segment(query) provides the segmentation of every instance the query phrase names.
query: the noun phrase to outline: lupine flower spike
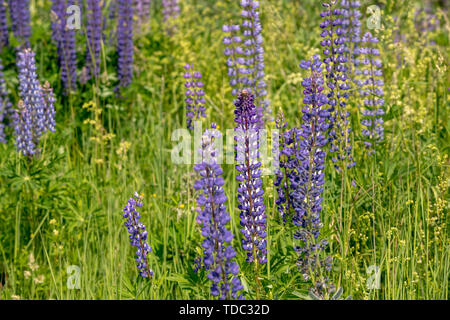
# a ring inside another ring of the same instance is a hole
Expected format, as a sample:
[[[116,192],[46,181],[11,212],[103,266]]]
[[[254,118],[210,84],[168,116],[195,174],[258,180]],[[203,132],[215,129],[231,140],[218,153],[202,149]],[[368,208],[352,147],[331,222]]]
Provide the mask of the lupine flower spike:
[[[163,20],[166,24],[166,32],[170,35],[174,33],[176,29],[176,26],[172,20],[177,18],[178,17],[180,13],[180,9],[178,4],[178,0],[162,0],[163,10]]]
[[[47,130],[54,132],[56,131],[55,126],[56,125],[55,120],[55,109],[54,104],[56,101],[55,96],[54,98],[53,90],[50,86],[49,82],[47,81],[43,84],[42,91],[43,95],[44,103],[43,101],[44,107],[44,124]]]
[[[66,24],[68,16],[67,17],[66,7],[75,4],[75,0],[68,0],[67,5],[65,0],[53,0],[52,11],[52,26],[53,30],[52,37],[57,44],[57,48],[59,63],[61,70],[61,79],[65,90],[63,94],[68,94],[72,91],[76,90],[77,72],[76,73],[77,65],[77,61],[75,31],[67,28]]]
[[[142,27],[149,23],[150,15],[150,0],[133,0],[133,4],[134,12],[135,12],[137,16],[137,20],[136,27],[135,29],[137,33],[141,31]]]
[[[117,42],[118,60],[118,68],[119,86],[117,90],[128,87],[131,83],[133,74],[133,56],[134,52],[133,43],[133,11],[132,0],[118,0],[118,21],[117,32],[118,38]]]
[[[223,25],[222,30],[226,35],[223,40],[226,47],[224,53],[227,57],[228,74],[233,96],[237,95],[240,90],[245,89],[250,92],[255,96],[255,103],[263,117],[261,117],[260,127],[264,126],[264,119],[271,120],[270,117],[271,110],[269,106],[270,102],[264,97],[267,95],[266,86],[264,79],[265,74],[264,69],[264,54],[262,32],[258,9],[259,9],[259,2],[252,0],[242,0],[241,3],[242,10],[241,15],[243,20],[241,25]]]
[[[131,247],[132,246],[136,248],[136,258],[137,268],[141,277],[146,278],[151,278],[153,275],[153,271],[149,268],[148,256],[152,249],[147,243],[148,233],[144,224],[140,221],[141,215],[138,211],[143,205],[143,196],[135,192],[133,196],[128,201],[128,203],[123,210],[123,216],[126,220],[124,224],[128,230]]]
[[[279,131],[278,153],[279,151],[278,163],[275,163],[275,173],[276,177],[274,181],[274,185],[277,189],[278,197],[276,201],[277,208],[285,224],[288,219],[292,218],[292,212],[293,208],[292,203],[292,195],[291,182],[294,178],[294,171],[296,159],[294,157],[294,139],[296,128],[290,130],[286,130],[287,124],[285,121],[284,115],[281,111],[276,118],[276,127]]]
[[[206,116],[205,112],[206,108],[204,107],[205,103],[204,97],[205,93],[203,89],[204,84],[201,80],[202,76],[200,72],[193,72],[193,66],[186,63],[184,77],[186,81],[185,83],[186,91],[185,93],[186,97],[185,101],[186,103],[186,107],[187,129],[193,130],[192,121],[201,119],[199,117],[205,118]]]
[[[344,167],[351,168],[354,164],[351,154],[349,116],[349,112],[346,110],[348,95],[347,91],[350,87],[347,82],[348,77],[347,72],[347,61],[346,46],[344,34],[345,29],[342,26],[344,20],[343,9],[335,8],[336,0],[329,3],[323,3],[325,10],[320,13],[323,20],[320,26],[322,29],[321,36],[323,39],[321,43],[323,50],[326,73],[327,95],[329,107],[328,111],[329,115],[330,127],[329,131],[330,151],[335,168],[340,172]]]
[[[0,143],[7,143],[5,130],[7,123],[10,127],[14,120],[14,109],[12,108],[12,104],[8,96],[8,92],[6,86],[3,73],[3,66],[0,58]]]
[[[362,15],[359,9],[361,5],[359,1],[341,0],[340,6],[341,4],[343,18],[342,23],[344,42],[346,45],[345,50],[346,54],[347,66],[348,67],[347,74],[350,80],[349,86],[352,86],[349,93],[354,93],[354,89],[352,85],[355,79],[355,75],[356,69],[359,63],[358,60],[360,41],[361,43],[361,22],[360,20]]]
[[[8,27],[7,8],[7,1],[5,0],[0,0],[0,51],[5,47],[9,45],[9,31]]]
[[[100,70],[100,65],[101,43],[103,39],[102,28],[102,24],[103,20],[102,15],[101,0],[87,0],[87,43],[86,66],[86,77],[84,81],[88,80],[92,77],[96,78],[99,74]]]
[[[305,96],[303,100],[303,123],[300,131],[301,139],[299,147],[296,151],[296,157],[301,164],[298,169],[298,177],[297,184],[294,184],[293,201],[295,212],[292,223],[299,228],[293,237],[301,243],[295,249],[299,255],[298,262],[299,269],[303,276],[304,280],[310,280],[312,275],[316,281],[315,285],[317,294],[322,294],[328,282],[327,276],[317,281],[316,277],[321,273],[316,268],[323,265],[327,271],[331,271],[331,258],[328,257],[321,261],[319,255],[327,244],[327,240],[317,241],[322,225],[320,218],[322,208],[322,195],[325,176],[324,172],[326,152],[325,147],[327,143],[326,133],[328,129],[327,119],[329,115],[327,109],[327,98],[323,92],[324,88],[324,82],[322,74],[323,67],[318,55],[314,55],[313,61],[302,61],[300,65],[303,69],[310,69],[310,76],[302,81]]]
[[[9,4],[10,14],[12,25],[12,29],[14,36],[18,39],[21,44],[21,48],[25,48],[29,47],[29,39],[31,35],[30,18],[30,0],[9,0]]]
[[[211,289],[211,294],[216,297],[222,300],[227,299],[243,299],[244,297],[239,293],[243,288],[238,275],[239,271],[239,267],[235,260],[236,253],[231,244],[233,237],[231,231],[227,229],[227,224],[230,220],[230,216],[226,208],[225,203],[227,199],[223,188],[224,182],[222,175],[223,171],[217,161],[218,152],[215,146],[215,139],[221,138],[220,132],[216,130],[206,130],[202,137],[202,145],[199,151],[202,161],[200,164],[195,165],[194,169],[198,173],[200,177],[195,183],[194,188],[201,192],[197,198],[198,211],[197,221],[201,227],[201,233],[204,238],[202,245],[204,255],[202,260],[205,269],[209,272],[207,277],[212,282]],[[214,123],[212,129],[216,128]]]
[[[243,249],[247,251],[247,261],[262,264],[267,263],[266,232],[266,221],[265,206],[263,202],[263,197],[264,191],[262,187],[261,173],[259,155],[259,132],[260,116],[254,103],[254,95],[244,89],[239,95],[235,103],[235,121],[236,125],[235,129],[236,151],[236,168],[239,174],[236,178],[239,182],[238,191],[238,200],[239,202],[241,231],[244,237],[242,240]]]
[[[40,137],[49,130],[55,132],[54,113],[54,104],[55,100],[51,89],[48,83],[42,88],[36,74],[35,53],[28,48],[18,53],[18,60],[17,64],[19,71],[19,94],[20,98],[18,111],[16,111],[14,127],[15,128],[16,144],[17,149],[25,155],[31,157],[38,152],[38,146]]]
[[[361,66],[357,73],[361,77],[356,81],[360,88],[360,95],[363,100],[361,125],[363,126],[362,133],[364,139],[364,143],[369,155],[375,153],[375,145],[384,139],[384,130],[382,117],[384,114],[383,104],[384,106],[384,91],[383,89],[384,83],[382,79],[383,75],[382,70],[382,63],[378,56],[381,53],[377,47],[378,39],[368,32],[362,37],[362,43],[359,52],[361,56],[360,62]]]

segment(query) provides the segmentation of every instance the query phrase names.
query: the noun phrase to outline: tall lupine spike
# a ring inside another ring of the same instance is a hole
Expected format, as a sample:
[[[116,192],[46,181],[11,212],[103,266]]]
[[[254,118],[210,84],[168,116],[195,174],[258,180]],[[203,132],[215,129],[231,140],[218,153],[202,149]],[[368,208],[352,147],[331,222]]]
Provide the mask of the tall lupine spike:
[[[149,21],[150,15],[150,0],[133,0],[133,7],[137,17],[137,22],[135,26],[136,33],[138,33],[142,30],[143,26],[147,25]]]
[[[197,221],[201,226],[201,232],[204,239],[202,244],[204,256],[202,260],[205,268],[209,272],[207,277],[212,281],[211,290],[212,295],[221,299],[243,299],[244,297],[239,293],[243,288],[238,275],[239,271],[239,267],[235,260],[236,253],[231,244],[233,237],[231,231],[227,229],[227,224],[231,219],[229,214],[226,209],[225,203],[227,199],[223,188],[224,182],[222,175],[223,171],[217,161],[218,151],[215,146],[215,139],[221,139],[222,137],[220,132],[216,130],[206,130],[202,137],[202,145],[199,151],[201,156],[202,162],[194,167],[200,177],[195,183],[194,188],[201,192],[197,198],[198,211]],[[212,129],[216,128],[214,123]],[[201,264],[199,260],[197,263]]]
[[[62,22],[61,20],[64,16],[64,1],[62,0],[52,0],[51,10],[50,15],[52,34],[51,38],[58,46],[62,36],[61,31],[61,26],[60,26]],[[59,46],[58,49],[59,51]]]
[[[29,49],[25,49],[18,53],[17,65],[19,72],[18,76],[19,80],[19,95],[24,104],[24,106],[31,114],[33,118],[33,134],[39,137],[46,131],[45,120],[45,107],[43,103],[43,94],[41,86],[36,73],[35,53]]]
[[[180,9],[178,4],[178,0],[162,0],[163,9],[162,14],[163,12],[163,21],[165,22],[166,26],[166,32],[170,35],[174,33],[176,29],[176,26],[172,20],[177,18],[178,17],[180,13]]]
[[[147,243],[148,233],[144,224],[140,221],[141,215],[138,211],[143,205],[143,197],[136,192],[128,201],[128,203],[123,210],[123,216],[126,220],[124,224],[128,230],[131,247],[132,246],[136,248],[136,258],[137,268],[141,277],[146,278],[150,278],[153,276],[153,272],[150,268],[148,260],[148,256],[152,249]]]
[[[25,48],[29,47],[29,39],[31,35],[30,18],[30,5],[29,0],[9,0],[9,4],[10,16],[12,25],[12,29],[14,36],[18,39],[21,44],[21,46]]]
[[[260,122],[260,127],[264,127],[264,120],[271,120],[271,115],[270,102],[265,98],[267,94],[266,85],[264,79],[265,75],[264,68],[264,53],[262,33],[262,29],[259,16],[259,2],[252,0],[241,0],[240,4],[242,8],[242,25],[225,25],[221,28],[227,35],[224,39],[224,44],[227,45],[224,52],[227,57],[228,74],[230,78],[230,85],[233,87],[232,94],[236,95],[240,90],[245,89],[255,95],[255,103],[263,116]]]
[[[226,47],[225,48],[224,53],[227,58],[227,62],[229,82],[232,89],[232,95],[236,96],[241,88],[241,83],[242,81],[239,75],[238,69],[238,56],[245,54],[241,46],[242,39],[239,35],[240,29],[240,25],[223,25],[222,31],[227,34],[224,38],[223,41]],[[243,62],[243,60],[239,60],[239,61]]]
[[[276,127],[279,131],[279,140],[278,144],[279,158],[278,165],[276,165],[275,173],[276,177],[274,181],[274,185],[277,189],[278,197],[276,201],[277,208],[282,218],[284,223],[286,223],[288,219],[292,218],[292,212],[293,208],[292,203],[292,196],[291,181],[294,177],[293,169],[296,167],[295,164],[294,152],[295,148],[294,134],[296,129],[286,130],[287,124],[285,121],[284,115],[281,111],[276,118]]]
[[[192,122],[195,120],[199,120],[201,117],[205,118],[206,116],[205,112],[206,108],[204,107],[205,103],[204,97],[205,93],[203,89],[204,83],[200,80],[202,77],[201,73],[193,71],[193,66],[186,63],[184,77],[186,80],[185,85],[186,89],[185,93],[186,97],[185,101],[187,105],[186,106],[187,128],[193,130]]]
[[[68,18],[68,14],[66,11],[67,6],[74,5],[77,0],[53,0],[52,9],[52,39],[56,42],[58,55],[58,60],[61,71],[61,78],[64,88],[64,94],[68,94],[73,91],[75,91],[77,86],[77,60],[75,30],[70,30],[66,25]]]
[[[344,18],[342,9],[335,7],[336,1],[322,4],[326,9],[320,13],[323,20],[320,26],[322,28],[321,37],[323,38],[321,44],[325,58],[323,60],[326,66],[327,94],[330,115],[329,119],[330,123],[329,137],[330,145],[330,151],[335,168],[340,172],[345,168],[351,168],[355,164],[352,158],[351,152],[350,135],[351,130],[348,118],[350,113],[346,110],[348,95],[347,91],[350,87],[347,82],[348,77],[346,61],[347,63],[346,47],[343,24]]]
[[[327,122],[330,113],[326,109],[328,100],[323,92],[324,80],[322,74],[323,68],[319,56],[315,55],[312,61],[302,61],[300,65],[303,69],[309,69],[311,73],[309,77],[304,79],[302,83],[304,89],[303,110],[303,123],[300,130],[296,134],[296,140],[301,142],[296,150],[296,157],[300,163],[298,170],[298,180],[293,192],[293,205],[296,211],[292,221],[298,229],[294,236],[300,243],[295,249],[299,255],[297,263],[305,281],[313,278],[316,282],[315,285],[316,293],[323,294],[329,279],[320,277],[321,271],[316,269],[320,265],[325,267],[326,271],[331,271],[331,258],[320,259],[319,253],[327,244],[326,240],[318,240],[322,224],[320,218],[322,208],[325,162],[326,154],[325,147],[327,143],[326,133],[329,126]]]
[[[103,19],[102,15],[101,0],[87,0],[87,45],[86,52],[87,50],[86,61],[86,77],[83,81],[88,81],[92,77],[97,78],[100,72],[100,64],[101,44],[103,39],[102,28]]]
[[[8,26],[7,9],[7,5],[8,5],[6,0],[0,0],[0,51],[5,47],[9,45],[9,31]]]
[[[239,182],[238,191],[238,197],[240,213],[240,223],[242,227],[241,231],[244,237],[242,240],[243,249],[247,251],[247,261],[262,264],[267,263],[266,234],[266,221],[265,206],[263,200],[263,193],[259,155],[259,150],[260,116],[254,103],[254,95],[244,89],[239,95],[235,103],[235,121],[236,125],[235,129],[236,151],[236,168],[239,174],[236,178]]]
[[[171,19],[179,17],[180,9],[178,4],[178,0],[162,0],[163,10],[163,19],[165,22],[170,20]]]
[[[37,152],[37,139],[33,132],[33,120],[32,111],[24,105],[23,99],[18,102],[18,111],[17,111],[14,125],[16,142],[14,143],[19,153],[20,152],[25,156],[30,158],[34,156]]]
[[[341,0],[340,4],[342,8],[343,18],[342,24],[344,41],[346,44],[345,50],[347,58],[347,68],[348,66],[347,74],[351,81],[350,81],[349,85],[352,85],[355,79],[355,72],[358,65],[358,56],[359,48],[361,40],[361,13],[359,9],[361,5],[359,1]],[[354,87],[350,88],[350,93],[352,94],[355,92]]]
[[[52,91],[48,83],[42,89],[36,73],[35,53],[29,49],[24,49],[18,53],[17,64],[19,71],[19,96],[21,100],[19,102],[19,107],[15,114],[14,123],[16,142],[16,146],[19,151],[30,158],[39,152],[38,148],[40,137],[49,130],[54,132],[54,99]]]
[[[118,85],[117,91],[121,91],[119,89],[128,87],[131,83],[133,75],[133,56],[134,52],[133,43],[133,11],[132,0],[118,0],[118,18],[117,33],[118,69],[119,87]]]
[[[104,27],[104,31],[106,34],[106,29],[109,29],[108,44],[112,46],[114,46],[117,40],[117,30],[116,26],[118,14],[118,6],[117,1],[111,1],[108,6],[108,10],[107,19],[105,20]]]
[[[363,105],[361,109],[362,117],[361,123],[363,127],[362,132],[364,139],[364,143],[369,155],[375,153],[375,145],[384,139],[384,129],[382,117],[385,113],[383,108],[384,102],[383,98],[384,94],[383,85],[384,87],[382,68],[382,61],[377,57],[381,54],[377,46],[379,40],[368,31],[362,38],[362,44],[359,50],[361,67],[356,73],[361,77],[356,81],[360,88],[360,95],[363,100]]]
[[[42,87],[44,106],[44,113],[45,117],[44,121],[46,129],[52,132],[56,131],[55,125],[56,127],[55,118],[55,109],[54,104],[56,101],[55,96],[54,98],[53,90],[50,86],[49,82],[47,80]]]
[[[14,119],[14,109],[12,108],[12,104],[9,98],[3,73],[3,66],[0,58],[0,143],[7,143],[5,130],[7,125],[12,126]]]

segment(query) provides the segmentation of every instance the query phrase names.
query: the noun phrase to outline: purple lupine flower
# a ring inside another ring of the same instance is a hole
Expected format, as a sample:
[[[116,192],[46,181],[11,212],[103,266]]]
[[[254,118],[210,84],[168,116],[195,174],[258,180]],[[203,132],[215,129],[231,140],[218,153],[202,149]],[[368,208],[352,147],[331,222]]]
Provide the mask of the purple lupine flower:
[[[0,0],[0,50],[4,47],[8,46],[9,44],[9,31],[8,26],[7,9],[7,5],[8,5],[6,0]]]
[[[217,162],[218,152],[215,146],[215,139],[221,139],[222,137],[219,131],[207,129],[202,137],[202,145],[199,151],[201,156],[202,162],[194,166],[200,177],[195,183],[194,188],[201,192],[197,198],[198,211],[197,221],[201,226],[201,233],[204,238],[202,245],[204,255],[202,260],[204,268],[209,271],[207,277],[212,281],[211,290],[212,295],[221,299],[243,299],[243,295],[239,293],[243,288],[238,275],[239,271],[239,267],[235,260],[236,253],[231,244],[234,235],[227,228],[227,224],[231,219],[229,214],[226,209],[225,203],[227,199],[223,188],[224,182],[221,166]],[[197,270],[200,261],[196,260]],[[216,128],[214,123],[212,129]]]
[[[65,6],[65,1],[63,0],[52,0],[51,11],[50,15],[51,21],[52,36],[51,37],[52,41],[53,41],[59,45],[59,42],[63,41],[62,40],[61,27],[62,19],[64,18]]]
[[[319,264],[324,265],[327,271],[331,271],[331,261],[329,257],[321,261],[318,253],[328,244],[326,240],[317,241],[322,226],[320,216],[322,210],[323,190],[325,179],[324,173],[326,153],[325,148],[328,140],[326,135],[329,125],[327,121],[329,114],[327,107],[328,99],[323,92],[324,80],[322,74],[323,67],[318,55],[314,55],[313,61],[302,61],[300,65],[303,69],[309,69],[311,73],[309,77],[304,79],[302,84],[304,88],[303,113],[301,129],[296,131],[295,138],[299,145],[295,152],[295,156],[299,162],[296,173],[297,177],[291,181],[293,206],[295,211],[292,221],[299,228],[293,237],[301,243],[294,248],[299,255],[297,263],[304,279],[308,281],[312,271],[319,272],[316,268]],[[316,289],[320,295],[325,284],[316,283]]]
[[[137,31],[141,30],[142,26],[148,23],[150,16],[150,0],[133,0],[133,4],[134,12],[136,13],[137,17],[136,29]]]
[[[20,100],[18,104],[18,111],[17,111],[14,125],[15,133],[16,140],[15,145],[18,151],[24,155],[31,158],[37,153],[36,137],[33,133],[33,120],[32,111],[25,106],[23,100]]]
[[[127,228],[131,246],[136,247],[136,256],[137,268],[141,277],[146,278],[153,276],[153,271],[149,268],[148,256],[152,249],[147,243],[148,233],[144,224],[140,221],[141,215],[137,210],[143,206],[143,197],[139,195],[136,191],[133,196],[128,201],[128,203],[123,210],[123,217],[127,220],[124,224]]]
[[[192,122],[195,120],[199,120],[201,117],[205,118],[206,116],[205,112],[206,108],[204,107],[205,103],[204,97],[205,93],[203,89],[204,84],[201,80],[202,76],[201,73],[193,71],[193,66],[186,63],[184,77],[186,80],[185,84],[186,90],[185,94],[187,99],[185,99],[187,112],[186,111],[187,123],[187,129],[193,130]]]
[[[163,19],[165,22],[178,17],[180,12],[180,9],[178,4],[178,0],[162,0],[163,11]]]
[[[24,108],[31,114],[33,121],[33,134],[39,137],[46,132],[45,119],[45,106],[43,102],[43,94],[41,86],[36,73],[35,53],[29,49],[26,49],[19,52],[17,61],[19,84],[19,95],[24,104]]]
[[[49,82],[47,80],[43,85],[42,89],[44,104],[44,113],[45,117],[44,121],[46,130],[53,132],[57,131],[56,130],[55,125],[56,127],[55,118],[55,109],[54,104],[56,101],[55,96],[54,98],[53,90],[50,86]]]
[[[384,103],[384,91],[383,89],[384,83],[382,79],[383,75],[382,70],[382,63],[379,57],[380,52],[377,47],[378,39],[368,32],[362,37],[362,44],[359,53],[361,56],[360,62],[362,67],[356,71],[360,77],[357,81],[360,95],[363,100],[363,105],[361,109],[362,117],[361,123],[363,127],[362,132],[364,139],[364,143],[369,155],[375,153],[375,145],[384,139],[384,129],[382,116],[385,114],[383,107]]]
[[[178,4],[178,0],[162,0],[163,10],[162,9],[163,16],[163,20],[166,24],[165,29],[168,35],[172,35],[176,30],[177,26],[174,24],[173,20],[177,18],[178,17],[180,13],[180,9]]]
[[[266,221],[265,206],[263,202],[263,193],[259,155],[259,142],[260,122],[261,116],[258,112],[254,102],[254,95],[244,89],[239,95],[235,103],[235,121],[236,159],[237,163],[236,168],[239,174],[236,178],[239,182],[238,191],[238,200],[239,202],[241,231],[244,236],[242,243],[243,247],[247,252],[247,261],[263,264],[267,263],[266,234]]]
[[[68,29],[66,24],[68,16],[66,10],[66,6],[70,6],[75,4],[76,0],[65,0],[53,0],[52,9],[52,39],[56,42],[58,55],[58,62],[61,69],[61,78],[64,88],[64,94],[68,94],[72,91],[76,90],[77,85],[76,80],[77,82],[77,60],[75,30]]]
[[[14,115],[15,113],[8,95],[8,93],[2,70],[3,70],[3,66],[0,58],[0,143],[5,143],[7,142],[5,133],[6,125],[12,126],[14,119]]]
[[[232,95],[237,95],[243,88],[255,95],[255,101],[257,105],[264,117],[261,120],[260,127],[264,125],[264,119],[270,120],[270,113],[272,112],[269,106],[270,102],[264,97],[267,95],[266,84],[264,80],[265,73],[264,70],[264,53],[262,31],[258,10],[260,2],[252,0],[241,0],[240,4],[243,9],[241,13],[242,21],[242,25],[223,25],[222,30],[226,35],[223,40],[226,46],[224,53],[227,58],[227,62],[229,81],[232,88]]]
[[[26,48],[29,47],[29,39],[31,35],[30,18],[30,5],[29,0],[9,0],[10,17],[12,24],[12,29],[14,36],[18,39],[22,46]]]
[[[132,0],[118,0],[118,18],[117,33],[118,37],[117,41],[118,61],[118,70],[119,86],[117,90],[128,87],[131,83],[133,75],[133,56],[134,52],[133,43],[133,13]]]
[[[360,1],[341,0],[340,4],[342,9],[342,14],[343,18],[342,23],[344,42],[346,46],[345,50],[347,58],[347,65],[348,67],[347,74],[351,81],[350,81],[349,85],[351,86],[354,80],[355,75],[355,71],[358,66],[359,62],[358,58],[359,54],[359,48],[361,40],[361,20],[362,15],[359,9],[361,5]],[[353,90],[352,86],[349,90]]]
[[[348,71],[347,63],[345,28],[342,26],[345,19],[346,10],[335,7],[336,1],[322,4],[326,9],[320,13],[323,20],[320,25],[322,30],[321,35],[322,39],[321,44],[325,58],[323,60],[326,66],[327,94],[329,109],[328,108],[330,125],[329,133],[330,151],[335,168],[339,171],[342,171],[344,167],[351,168],[355,164],[351,156],[350,133],[351,131],[348,118],[350,114],[346,109],[349,88],[347,71]]]
[[[277,208],[282,218],[284,223],[286,223],[288,219],[292,218],[292,198],[291,181],[294,177],[293,174],[294,174],[293,170],[296,166],[295,164],[296,160],[294,156],[295,145],[296,141],[294,141],[294,134],[297,129],[295,128],[288,130],[286,128],[287,124],[285,121],[284,115],[282,112],[278,114],[276,121],[276,127],[279,131],[279,140],[277,144],[279,155],[279,159],[278,163],[275,163],[275,176],[274,185],[277,191],[278,197],[276,201]]]
[[[109,37],[109,44],[113,44],[116,40],[117,35],[115,31],[115,23],[116,25],[118,7],[116,1],[112,1],[109,3],[108,10],[108,18],[104,25],[105,28],[110,28]]]
[[[31,157],[37,153],[40,137],[49,130],[54,132],[54,104],[55,100],[51,88],[47,82],[43,88],[38,80],[36,72],[35,53],[29,49],[24,49],[18,53],[17,64],[19,71],[19,96],[21,100],[19,102],[19,110],[15,112],[14,123],[17,150],[26,156]]]
[[[101,43],[103,38],[102,31],[102,25],[103,21],[101,4],[101,0],[87,0],[87,39],[86,72],[86,78],[83,80],[88,81],[92,77],[97,78],[99,74],[100,70],[100,65]]]

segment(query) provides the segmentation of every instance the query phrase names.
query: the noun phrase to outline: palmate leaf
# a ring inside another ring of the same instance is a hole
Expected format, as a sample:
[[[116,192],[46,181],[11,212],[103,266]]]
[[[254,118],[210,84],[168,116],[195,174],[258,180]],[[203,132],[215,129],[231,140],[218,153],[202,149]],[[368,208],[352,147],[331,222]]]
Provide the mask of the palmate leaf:
[[[343,293],[343,289],[342,288],[338,288],[338,289],[336,292],[329,300],[352,300],[352,296],[350,295],[343,299],[341,297]],[[309,295],[310,299],[315,300],[325,300],[323,296],[318,295],[315,293],[314,293],[312,289],[309,291]]]

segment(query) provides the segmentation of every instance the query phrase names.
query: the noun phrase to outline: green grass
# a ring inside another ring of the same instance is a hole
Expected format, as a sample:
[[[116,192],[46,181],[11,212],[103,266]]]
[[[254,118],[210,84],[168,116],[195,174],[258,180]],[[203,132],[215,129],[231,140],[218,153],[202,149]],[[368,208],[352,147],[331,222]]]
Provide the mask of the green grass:
[[[223,53],[221,25],[238,15],[236,1],[188,0],[183,3],[176,34],[170,38],[164,33],[159,5],[152,1],[152,18],[148,30],[136,37],[135,78],[131,87],[123,92],[126,100],[114,97],[116,52],[106,40],[100,80],[77,89],[70,97],[62,97],[55,46],[51,43],[47,1],[33,1],[33,49],[36,53],[40,79],[49,80],[57,95],[57,132],[46,136],[42,143],[42,156],[30,162],[17,154],[12,140],[0,149],[0,299],[212,299],[205,273],[193,274],[193,264],[201,249],[201,238],[195,212],[194,172],[192,165],[176,165],[171,162],[172,132],[185,126],[184,107],[183,64],[192,63],[204,75],[208,114],[206,124],[216,121],[223,130],[233,128],[233,107]],[[386,5],[382,15],[385,28],[379,32],[386,87],[385,141],[371,158],[365,155],[360,136],[358,108],[351,103],[353,153],[358,164],[342,177],[329,165],[327,169],[322,217],[324,226],[320,235],[331,243],[326,253],[334,257],[332,281],[355,299],[448,299],[450,261],[448,231],[449,123],[448,70],[448,22],[442,17],[442,25],[437,31],[424,35],[418,33],[412,24],[414,11],[423,1],[404,2],[380,1]],[[275,112],[283,109],[290,127],[301,124],[302,75],[298,63],[319,52],[319,6],[317,1],[261,0],[261,6],[269,97]],[[267,205],[269,262],[259,273],[262,286],[257,295],[254,269],[245,263],[245,254],[240,246],[239,218],[234,165],[223,165],[228,208],[246,299],[305,299],[312,284],[302,280],[296,269],[291,228],[281,222],[275,205],[276,193],[271,176],[264,177],[265,201]],[[121,212],[134,190],[145,194],[142,219],[149,231],[149,241],[153,249],[149,262],[155,274],[152,283],[139,279]],[[8,49],[2,53],[5,78],[15,105],[18,100],[14,50]],[[69,265],[80,267],[80,288],[72,290],[67,286]],[[377,266],[380,271],[380,289],[368,289],[369,266]],[[79,34],[79,67],[83,66],[85,49],[83,34]],[[394,44],[392,39],[397,32],[405,37],[402,43]],[[126,153],[117,152],[123,142],[129,143]],[[82,107],[91,101],[97,106],[94,110]],[[390,20],[400,16],[398,29]],[[369,3],[363,0],[363,14]],[[29,260],[31,252],[35,259],[34,265]],[[97,126],[84,122],[91,118]]]

